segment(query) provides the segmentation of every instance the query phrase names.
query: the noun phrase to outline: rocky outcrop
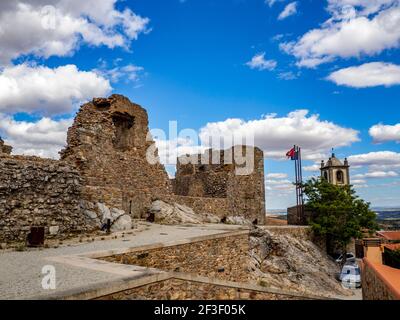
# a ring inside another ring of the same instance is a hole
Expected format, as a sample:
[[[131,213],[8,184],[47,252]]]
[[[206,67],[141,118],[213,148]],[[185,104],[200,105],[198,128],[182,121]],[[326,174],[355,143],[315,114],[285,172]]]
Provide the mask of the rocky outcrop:
[[[250,259],[249,266],[253,277],[259,284],[287,290],[327,296],[343,295],[349,295],[349,291],[342,288],[340,284],[336,281],[335,276],[339,269],[335,263],[311,241],[298,239],[289,235],[279,235],[260,228],[254,228],[250,234]]]
[[[91,222],[91,224],[99,228],[100,228],[110,220],[112,232],[120,231],[129,230],[133,228],[133,224],[132,217],[124,212],[126,211],[115,208],[110,208],[104,204],[99,202],[95,204],[87,201],[82,201],[81,204],[86,216]]]
[[[148,220],[155,223],[164,224],[190,224],[213,223],[220,223],[220,218],[212,214],[205,213],[199,214],[196,213],[189,207],[175,203],[171,204],[158,200],[153,202],[149,210]]]

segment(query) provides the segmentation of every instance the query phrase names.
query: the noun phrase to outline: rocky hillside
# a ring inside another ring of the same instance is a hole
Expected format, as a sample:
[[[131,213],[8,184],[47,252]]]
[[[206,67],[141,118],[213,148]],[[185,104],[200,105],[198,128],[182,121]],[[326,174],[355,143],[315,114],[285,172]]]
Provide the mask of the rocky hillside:
[[[331,296],[344,295],[351,295],[350,291],[342,288],[339,282],[335,279],[335,275],[339,270],[338,266],[310,240],[303,239],[299,239],[289,235],[279,235],[260,228],[254,228],[250,234],[250,268],[255,280],[261,285],[271,287],[287,290],[307,293],[317,295]]]

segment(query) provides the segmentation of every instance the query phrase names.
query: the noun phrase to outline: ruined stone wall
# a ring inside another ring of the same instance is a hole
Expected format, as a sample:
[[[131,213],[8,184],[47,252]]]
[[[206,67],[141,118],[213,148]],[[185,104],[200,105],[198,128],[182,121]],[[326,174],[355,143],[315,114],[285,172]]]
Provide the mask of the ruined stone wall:
[[[306,296],[273,293],[254,290],[244,288],[230,287],[226,285],[186,280],[182,279],[169,279],[167,280],[152,283],[142,286],[126,290],[98,298],[96,300],[185,300],[306,300],[313,299]]]
[[[12,151],[12,147],[5,144],[3,140],[0,137],[0,154],[9,154],[7,155],[11,154]]]
[[[182,196],[212,198],[226,198],[229,209],[226,215],[235,216],[242,216],[252,221],[257,219],[260,224],[263,224],[265,220],[265,196],[264,173],[264,158],[263,153],[260,149],[246,146],[238,146],[224,151],[213,150],[209,150],[203,154],[180,157],[177,164],[177,171],[175,180],[173,181],[174,193]],[[238,163],[234,153],[238,150],[243,158],[239,157],[240,161],[244,158],[245,162]]]
[[[248,282],[250,273],[248,269],[249,236],[247,233],[234,236],[230,236],[194,242],[185,244],[140,251],[113,256],[104,259],[106,261],[154,268],[166,271],[175,271],[195,274],[212,278],[241,282]]]
[[[139,204],[138,196],[148,200],[149,197],[171,193],[171,185],[163,165],[159,164],[157,150],[149,133],[147,112],[140,106],[132,103],[125,97],[118,95],[113,95],[107,99],[95,99],[90,103],[83,105],[77,115],[73,125],[68,132],[68,147],[61,152],[62,160],[75,165],[83,176],[83,197],[87,200],[93,202],[100,202],[124,210],[134,216],[143,216],[145,208]],[[149,162],[147,158],[148,151],[154,156]]]
[[[45,226],[46,238],[53,237],[66,237],[72,234],[88,231],[91,229],[80,209],[81,180],[79,174],[76,170],[65,163],[53,160],[19,156],[9,156],[2,154],[0,158],[0,242],[6,242],[25,241],[31,226]]]

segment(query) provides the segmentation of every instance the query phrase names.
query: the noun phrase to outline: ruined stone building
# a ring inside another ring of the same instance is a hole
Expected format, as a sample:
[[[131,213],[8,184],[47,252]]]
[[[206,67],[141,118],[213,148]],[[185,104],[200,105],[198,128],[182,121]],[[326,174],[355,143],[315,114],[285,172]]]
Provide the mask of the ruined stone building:
[[[226,199],[227,211],[233,215],[242,216],[253,221],[257,220],[259,223],[264,224],[265,218],[265,193],[264,170],[264,156],[263,151],[258,148],[246,146],[237,146],[227,150],[207,150],[204,154],[192,155],[189,160],[186,156],[178,158],[176,177],[173,181],[174,194],[183,196],[222,199]],[[236,150],[238,160],[244,160],[241,164],[237,163],[235,155]]]
[[[257,148],[245,147],[237,147],[217,153],[223,158],[220,164],[184,164],[178,160],[176,180],[170,180],[163,165],[158,162],[157,148],[149,133],[147,110],[119,95],[112,95],[111,97],[95,99],[81,107],[72,126],[68,130],[67,146],[60,152],[61,160],[53,160],[34,157],[10,155],[11,147],[7,146],[0,139],[0,242],[24,241],[31,226],[44,226],[48,237],[65,238],[77,233],[82,233],[98,230],[102,222],[99,210],[108,214],[110,218],[116,220],[124,216],[131,218],[145,218],[152,201],[158,200],[185,205],[192,208],[196,213],[212,213],[222,218],[229,216],[240,216],[263,223],[265,216],[265,200],[263,152]],[[226,157],[236,149],[252,155],[251,170],[247,171],[247,164],[225,161]],[[204,155],[196,155],[191,157],[204,157]],[[148,154],[153,155],[149,162]]]

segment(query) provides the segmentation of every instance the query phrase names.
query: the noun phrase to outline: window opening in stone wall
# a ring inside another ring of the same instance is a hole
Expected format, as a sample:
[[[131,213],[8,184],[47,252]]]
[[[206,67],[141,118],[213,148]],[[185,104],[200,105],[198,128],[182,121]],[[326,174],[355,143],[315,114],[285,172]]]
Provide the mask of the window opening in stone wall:
[[[342,183],[343,181],[343,172],[341,171],[337,171],[336,175],[337,179],[338,182]]]
[[[115,127],[115,136],[114,145],[116,149],[124,151],[130,148],[132,143],[131,133],[131,129],[134,124],[134,117],[128,114],[122,113],[114,113],[112,116],[112,120]]]

